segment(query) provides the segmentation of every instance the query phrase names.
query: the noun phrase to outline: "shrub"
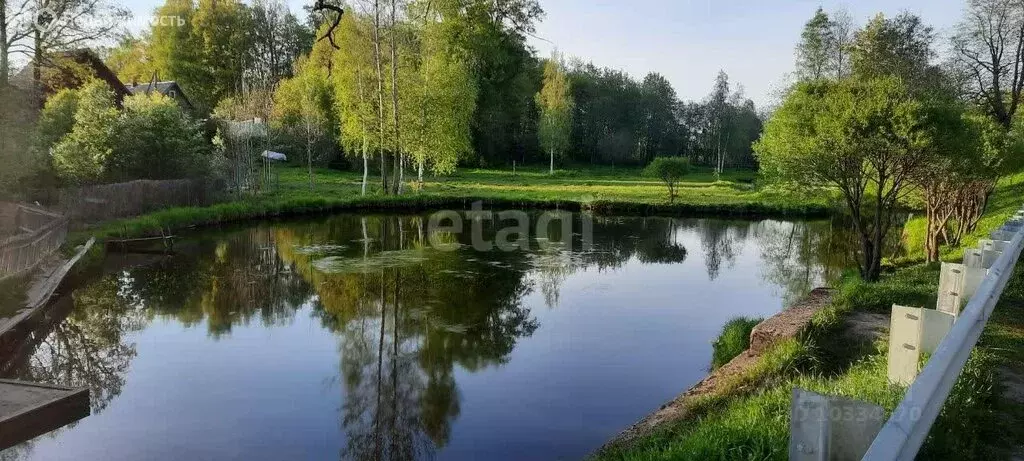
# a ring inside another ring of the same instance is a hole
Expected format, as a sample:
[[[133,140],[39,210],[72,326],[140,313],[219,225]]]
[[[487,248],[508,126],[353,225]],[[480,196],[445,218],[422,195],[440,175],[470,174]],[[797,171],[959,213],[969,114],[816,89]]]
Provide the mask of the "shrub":
[[[113,95],[104,82],[95,80],[76,90],[63,91],[51,98],[42,114],[36,142],[39,150],[46,152],[52,144],[53,166],[59,176],[67,182],[81,184],[124,181],[138,179],[173,179],[208,175],[210,168],[209,144],[205,140],[202,126],[183,113],[174,100],[160,94],[128,96],[124,101],[122,112],[114,106]]]
[[[713,343],[712,369],[716,369],[722,366],[749,348],[751,330],[764,319],[759,318],[737,317],[727,322],[723,327],[722,331],[718,337]]]
[[[670,202],[674,202],[676,195],[675,184],[683,177],[690,172],[690,163],[688,159],[680,157],[656,157],[644,170],[644,174],[648,176],[660,178],[668,186],[669,192]]]
[[[73,183],[86,184],[100,181],[104,175],[107,161],[113,150],[113,134],[118,115],[113,100],[113,94],[102,81],[95,80],[80,88],[74,118],[74,125],[70,132],[54,145],[52,153],[54,167],[61,178]]]
[[[107,166],[106,180],[123,181],[137,179],[173,179],[202,176],[207,173],[210,165],[208,145],[203,137],[203,128],[184,113],[173,99],[159,94],[131,96],[125,99],[123,112],[119,118],[113,141],[113,151]]]

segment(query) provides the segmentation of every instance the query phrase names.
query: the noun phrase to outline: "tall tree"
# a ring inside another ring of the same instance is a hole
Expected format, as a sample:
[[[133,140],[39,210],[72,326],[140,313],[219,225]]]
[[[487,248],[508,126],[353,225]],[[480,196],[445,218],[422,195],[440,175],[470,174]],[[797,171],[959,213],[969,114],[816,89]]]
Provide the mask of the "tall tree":
[[[313,30],[298,20],[281,0],[255,0],[249,8],[251,19],[250,46],[247,51],[245,75],[246,85],[258,87],[269,87],[282,78],[292,76],[292,66],[299,56],[309,52],[314,40]]]
[[[334,83],[336,112],[341,124],[339,142],[347,154],[360,156],[363,164],[362,195],[366,194],[369,171],[369,161],[374,152],[380,151],[379,138],[372,135],[378,127],[378,113],[374,89],[376,80],[374,68],[375,61],[371,38],[372,34],[372,25],[361,16],[349,13],[344,15],[335,34],[336,42],[346,44],[334,53],[332,82]]]
[[[195,46],[199,49],[199,60],[195,64],[199,65],[204,80],[187,87],[198,99],[204,110],[210,110],[219,101],[237,91],[242,91],[242,78],[249,41],[250,20],[247,9],[237,0],[199,0],[192,22]]]
[[[105,0],[38,0],[31,4],[30,16],[18,15],[20,8],[15,10],[15,15],[30,21],[27,25],[20,26],[19,30],[30,29],[31,38],[26,38],[20,46],[9,47],[6,51],[15,51],[30,58],[33,66],[33,80],[38,88],[42,75],[42,68],[55,52],[64,51],[90,46],[94,44],[113,37],[122,30],[124,22],[130,17],[130,12],[119,5]],[[7,10],[6,2],[2,9]]]
[[[526,35],[534,32],[534,23],[544,16],[538,0],[436,0],[431,2],[446,22],[471,68],[477,81],[478,95],[473,133],[475,150],[481,163],[506,163],[514,159],[523,159],[536,150],[535,114],[534,97],[540,86],[540,68],[526,43]]]
[[[640,161],[645,163],[658,156],[670,156],[678,154],[680,149],[678,137],[678,123],[676,119],[676,108],[678,101],[674,90],[666,78],[656,73],[650,73],[644,79],[641,85],[642,103],[642,137],[637,154]]]
[[[434,174],[449,174],[453,172],[459,160],[472,152],[472,125],[478,91],[475,78],[465,57],[457,52],[457,43],[450,33],[450,29],[443,19],[430,18],[419,31],[420,59],[417,75],[410,80],[416,82],[410,92],[413,96],[406,112],[408,123],[404,124],[403,132],[409,132],[408,142],[411,158],[417,163],[417,180],[422,186],[424,170],[429,165]]]
[[[19,45],[25,46],[24,41],[31,36],[33,29],[33,15],[34,9],[32,0],[0,0],[0,87],[6,86],[11,72],[10,61],[12,56]]]
[[[968,0],[964,19],[957,25],[953,39],[953,48],[955,52],[955,64],[965,75],[967,83],[965,89],[972,98],[985,107],[987,111],[1005,130],[1011,127],[1021,100],[1021,94],[1024,89],[1024,6],[1017,0]]]
[[[829,66],[830,56],[830,47],[836,42],[833,36],[834,30],[828,16],[822,8],[818,7],[814,15],[805,25],[796,49],[797,61],[797,74],[801,80],[815,80],[825,77]]]
[[[403,193],[404,173],[404,164],[403,145],[401,141],[399,92],[400,88],[399,69],[401,65],[399,58],[398,39],[399,31],[398,18],[399,0],[391,0],[389,28],[391,77],[390,81],[391,87],[393,135],[393,151],[395,159],[393,191],[396,195]]]
[[[932,28],[924,24],[920,17],[909,13],[902,13],[893,18],[887,18],[881,14],[876,15],[862,29],[855,33],[850,55],[853,74],[863,78],[875,78],[885,76],[894,76],[904,80],[913,88],[921,88],[934,87],[935,81],[931,62],[935,55],[932,47],[935,35]]]
[[[829,19],[830,30],[828,36],[830,41],[828,48],[828,69],[833,78],[840,79],[844,78],[849,75],[851,66],[849,55],[850,49],[854,36],[854,25],[853,18],[847,10],[840,9],[833,12]]]
[[[373,0],[373,32],[372,36],[374,63],[376,71],[377,95],[377,101],[379,132],[379,151],[381,182],[382,190],[385,194],[388,192],[387,169],[386,170],[387,161],[385,147],[385,124],[386,122],[384,112],[384,76],[381,49],[381,0]]]
[[[716,149],[716,160],[715,171],[720,174],[724,166],[726,152],[723,147],[729,143],[728,131],[731,121],[731,109],[728,103],[729,93],[730,95],[728,76],[725,72],[720,70],[716,77],[714,88],[708,98],[708,108],[710,112],[710,118],[713,123],[711,135],[713,136]]]
[[[554,54],[545,64],[543,87],[536,97],[540,112],[539,127],[538,131],[540,146],[550,154],[549,172],[554,174],[555,155],[562,155],[569,146],[571,138],[573,104],[569,82],[564,70],[564,66],[558,55]]]
[[[314,188],[313,162],[322,139],[334,130],[335,110],[334,96],[324,68],[303,58],[296,64],[297,72],[295,76],[281,81],[274,95],[274,122],[289,130],[298,131],[304,142],[310,190]]]

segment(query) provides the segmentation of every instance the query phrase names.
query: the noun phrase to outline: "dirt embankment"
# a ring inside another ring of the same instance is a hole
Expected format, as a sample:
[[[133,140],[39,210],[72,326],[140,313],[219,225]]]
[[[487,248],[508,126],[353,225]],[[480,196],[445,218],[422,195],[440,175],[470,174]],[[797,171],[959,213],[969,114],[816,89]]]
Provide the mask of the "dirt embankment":
[[[626,443],[650,433],[663,425],[681,420],[688,416],[690,403],[700,398],[725,392],[730,382],[736,382],[735,377],[749,371],[772,345],[782,340],[797,336],[810,322],[816,312],[831,303],[833,290],[826,288],[816,288],[795,304],[758,324],[751,332],[750,347],[725,365],[714,371],[688,390],[631,426],[607,443],[601,450]]]

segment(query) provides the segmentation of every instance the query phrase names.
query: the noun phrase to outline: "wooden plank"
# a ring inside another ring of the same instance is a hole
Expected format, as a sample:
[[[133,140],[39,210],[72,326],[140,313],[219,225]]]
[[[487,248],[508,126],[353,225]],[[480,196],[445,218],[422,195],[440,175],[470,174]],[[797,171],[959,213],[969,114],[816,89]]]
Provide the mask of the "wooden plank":
[[[88,388],[72,388],[68,387],[8,380],[0,380],[0,451],[79,420],[90,415],[89,392]]]
[[[80,248],[77,254],[43,279],[37,281],[29,288],[25,309],[20,310],[18,314],[4,321],[0,319],[0,344],[2,344],[5,336],[22,322],[32,317],[45,306],[63,279],[74,265],[94,244],[96,239],[92,238]]]

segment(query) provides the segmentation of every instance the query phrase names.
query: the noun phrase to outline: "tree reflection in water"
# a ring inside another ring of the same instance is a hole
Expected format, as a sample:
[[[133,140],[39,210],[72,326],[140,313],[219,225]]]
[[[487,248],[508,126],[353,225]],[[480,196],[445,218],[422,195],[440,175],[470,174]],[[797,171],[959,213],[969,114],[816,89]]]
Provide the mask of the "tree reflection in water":
[[[540,325],[523,299],[537,290],[550,309],[558,306],[562,282],[580,270],[615,271],[632,260],[642,264],[681,264],[688,259],[683,237],[697,234],[710,281],[732,266],[749,238],[757,240],[763,280],[783,291],[787,301],[806,292],[840,262],[831,256],[838,244],[830,223],[794,223],[655,218],[593,217],[593,247],[584,248],[580,234],[564,235],[560,225],[551,225],[546,235],[529,239],[529,251],[473,251],[469,229],[458,235],[428,235],[426,216],[339,216],[311,221],[259,226],[240,230],[200,233],[176,246],[177,254],[156,263],[109,274],[73,293],[74,311],[48,331],[22,357],[6,367],[8,376],[68,385],[85,385],[91,388],[93,413],[100,413],[121,391],[129,365],[137,352],[127,333],[145,328],[155,319],[175,321],[187,327],[204,327],[213,340],[228,339],[235,325],[287,325],[306,307],[324,328],[337,333],[340,355],[340,427],[346,439],[341,457],[351,459],[426,459],[447,445],[461,406],[455,371],[473,372],[506,363],[519,340],[531,336]],[[430,246],[431,237],[462,245],[457,251],[441,251]],[[501,221],[483,221],[484,239],[494,241]],[[573,229],[581,229],[581,216],[575,215]]]

